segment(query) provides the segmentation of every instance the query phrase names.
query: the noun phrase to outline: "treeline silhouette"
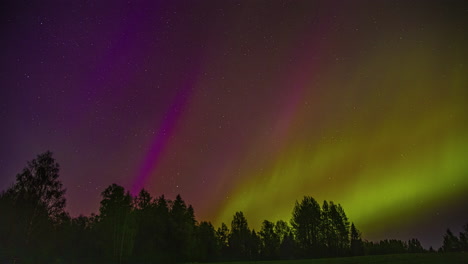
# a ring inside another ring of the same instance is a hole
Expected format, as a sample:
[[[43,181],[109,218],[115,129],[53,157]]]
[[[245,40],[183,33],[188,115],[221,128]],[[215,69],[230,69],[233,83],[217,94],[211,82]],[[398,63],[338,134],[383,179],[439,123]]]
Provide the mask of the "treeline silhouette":
[[[360,231],[350,222],[341,205],[325,201],[320,205],[314,198],[306,196],[295,204],[290,222],[281,221],[273,222],[265,220],[258,232],[250,228],[246,218],[242,212],[236,212],[229,227],[224,222],[217,230],[210,222],[196,221],[193,207],[186,204],[179,194],[173,201],[163,197],[152,197],[146,190],[142,190],[135,198],[121,186],[112,184],[103,191],[98,215],[71,217],[65,210],[65,191],[59,179],[59,165],[54,159],[51,152],[45,152],[27,164],[23,171],[16,176],[16,182],[9,188],[0,194],[0,262],[15,263],[160,263],[287,259],[350,256],[369,254],[418,253],[426,252],[416,238],[406,242],[398,240],[386,240],[375,243],[362,240]],[[438,251],[467,251],[468,224],[458,238],[449,229],[444,237],[444,246]]]

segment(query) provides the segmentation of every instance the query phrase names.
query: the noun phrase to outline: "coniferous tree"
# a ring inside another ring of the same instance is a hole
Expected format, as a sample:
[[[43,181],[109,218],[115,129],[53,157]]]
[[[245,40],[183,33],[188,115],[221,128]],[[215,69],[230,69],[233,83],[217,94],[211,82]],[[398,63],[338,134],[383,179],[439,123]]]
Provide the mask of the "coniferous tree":
[[[123,187],[116,184],[112,184],[104,190],[101,194],[103,198],[101,202],[99,221],[97,228],[100,235],[103,250],[107,259],[115,263],[124,263],[132,253],[135,231],[134,216],[132,210],[132,198],[129,193],[125,191]]]
[[[280,239],[279,235],[275,232],[275,225],[274,223],[267,220],[264,220],[260,231],[259,234],[262,243],[261,248],[261,254],[264,259],[276,259],[277,257],[280,244]]]
[[[133,252],[132,259],[137,260],[143,262],[148,262],[156,258],[155,257],[156,239],[158,229],[154,226],[156,214],[156,210],[155,205],[151,196],[145,189],[142,189],[138,195],[134,200],[134,214],[135,218],[136,230],[134,248]]]
[[[232,255],[234,259],[246,260],[250,258],[249,241],[251,238],[251,232],[248,226],[247,220],[242,212],[236,212],[233,218],[231,225],[231,232],[228,240],[229,242],[229,247]]]
[[[329,203],[325,200],[322,205],[321,222],[321,233],[320,240],[322,256],[336,256],[338,251],[339,240],[338,233],[338,229],[336,226],[334,217],[338,214],[332,202],[330,202],[331,207],[330,209]]]
[[[173,202],[169,213],[170,217],[170,229],[171,234],[169,242],[170,247],[170,251],[175,261],[181,262],[182,261],[187,261],[194,256],[194,231],[196,222],[195,220],[194,211],[191,206],[187,207],[180,195],[177,195],[175,200]]]
[[[173,261],[173,256],[170,254],[171,250],[171,246],[170,242],[173,235],[170,228],[171,224],[169,212],[169,207],[170,201],[166,200],[165,196],[161,195],[158,199],[154,201],[155,212],[154,215],[154,222],[151,227],[155,230],[154,239],[155,247],[151,250],[155,253],[153,253],[153,261],[160,263],[168,263]]]
[[[279,255],[281,259],[292,259],[296,257],[297,255],[297,244],[294,235],[292,231],[290,231],[289,234],[285,235],[282,240],[280,246],[279,251]]]
[[[443,244],[442,248],[444,252],[456,252],[460,251],[461,247],[460,246],[460,242],[458,238],[454,235],[450,229],[447,229],[443,239]]]
[[[280,241],[280,243],[282,242],[285,236],[289,235],[290,231],[291,233],[291,228],[287,222],[282,220],[278,220],[275,225],[275,230],[274,230],[278,237]]]
[[[296,245],[294,236],[291,228],[286,221],[280,220],[278,220],[275,225],[275,232],[277,235],[279,239],[280,243],[278,250],[278,255],[280,259],[291,259],[295,256],[296,252]]]
[[[260,256],[261,244],[261,239],[258,235],[255,230],[252,230],[248,239],[247,243],[248,257],[249,260],[259,260]]]
[[[350,222],[343,208],[339,203],[338,206],[338,211],[341,217],[341,221],[339,230],[341,245],[341,250],[342,248],[344,254],[346,254],[349,249],[350,245]]]
[[[461,251],[466,252],[468,252],[468,223],[463,226],[463,230],[464,231],[460,232],[459,239],[460,243],[460,247]]]
[[[423,253],[425,251],[420,242],[418,239],[413,238],[408,241],[408,253]]]
[[[359,256],[364,254],[363,242],[362,241],[361,234],[357,229],[354,224],[355,223],[352,223],[350,232],[351,254],[353,256]]]
[[[196,254],[195,260],[203,262],[216,260],[218,257],[220,251],[219,246],[217,239],[215,230],[211,223],[203,221],[196,228]]]
[[[229,252],[229,240],[230,232],[226,224],[225,223],[221,223],[221,228],[220,226],[216,232],[216,235],[220,251],[220,255],[225,257],[223,258],[225,258],[228,256]]]
[[[317,257],[319,253],[321,230],[320,231],[321,223],[321,209],[319,205],[313,197],[305,196],[301,202],[296,202],[293,212],[293,216],[291,222],[291,224],[294,230],[297,241],[302,253],[303,257]]]
[[[187,206],[179,194],[174,201],[165,199],[163,195],[154,200],[147,190],[141,190],[137,196],[133,197],[121,186],[115,184],[111,185],[102,192],[102,200],[98,215],[82,216],[71,218],[63,209],[65,202],[63,195],[65,191],[58,179],[59,167],[49,151],[30,161],[13,186],[0,194],[0,248],[0,256],[7,255],[11,260],[29,263],[33,261],[46,262],[56,261],[61,262],[140,263],[165,263],[224,260],[235,260],[286,259],[312,257],[377,254],[425,253],[418,239],[411,239],[406,242],[400,240],[388,239],[375,243],[362,240],[361,235],[354,224],[350,223],[341,205],[329,201],[324,201],[322,207],[311,197],[306,196],[300,203],[296,201],[291,221],[292,228],[284,221],[271,222],[267,220],[263,222],[260,231],[250,230],[243,212],[236,212],[231,223],[231,231],[223,222],[216,232],[210,222],[197,223],[193,207]],[[468,224],[457,237],[449,229],[444,236],[444,246],[438,251],[451,252],[467,250]]]

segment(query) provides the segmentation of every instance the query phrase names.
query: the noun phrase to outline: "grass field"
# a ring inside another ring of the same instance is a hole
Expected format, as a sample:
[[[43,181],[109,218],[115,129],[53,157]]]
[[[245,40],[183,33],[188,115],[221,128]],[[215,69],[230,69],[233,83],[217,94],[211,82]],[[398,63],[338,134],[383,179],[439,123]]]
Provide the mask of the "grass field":
[[[393,263],[418,264],[468,264],[468,253],[453,253],[443,254],[405,254],[391,255],[369,256],[352,257],[342,258],[319,259],[301,260],[292,260],[270,261],[259,261],[255,262],[251,261],[237,262],[232,262],[214,263],[217,264],[246,264],[250,263],[261,264],[362,264],[375,264]]]

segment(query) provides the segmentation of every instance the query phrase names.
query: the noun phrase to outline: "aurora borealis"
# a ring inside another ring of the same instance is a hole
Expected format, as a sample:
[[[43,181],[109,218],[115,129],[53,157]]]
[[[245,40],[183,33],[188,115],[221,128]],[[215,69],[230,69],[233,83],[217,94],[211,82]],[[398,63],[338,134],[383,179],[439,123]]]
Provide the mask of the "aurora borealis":
[[[262,220],[289,220],[295,201],[307,195],[340,203],[367,239],[419,237],[425,247],[440,246],[443,233],[448,226],[457,232],[468,219],[468,141],[468,72],[467,5],[460,1],[429,3],[423,1],[234,1],[98,2],[52,3],[12,1],[2,3],[1,29],[0,112],[0,190],[6,189],[28,160],[50,148],[61,165],[61,179],[67,189],[67,209],[74,215],[96,213],[103,189],[114,181],[136,194],[143,187],[156,196],[163,194],[172,199],[178,194],[194,206],[197,219],[229,223],[235,211],[243,211],[252,227],[258,228]]]

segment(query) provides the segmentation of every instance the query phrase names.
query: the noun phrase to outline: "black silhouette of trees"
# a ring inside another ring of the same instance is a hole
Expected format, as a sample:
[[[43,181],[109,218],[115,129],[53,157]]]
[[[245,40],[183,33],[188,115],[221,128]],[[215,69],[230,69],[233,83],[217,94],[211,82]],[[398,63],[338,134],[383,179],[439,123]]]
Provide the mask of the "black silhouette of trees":
[[[291,228],[288,223],[282,220],[278,220],[275,225],[275,232],[277,235],[279,239],[280,244],[278,250],[278,258],[283,259],[291,259],[296,255],[297,247],[293,233]]]
[[[133,259],[143,262],[147,262],[157,258],[157,253],[154,249],[158,248],[158,245],[156,244],[158,232],[157,227],[155,224],[157,222],[156,215],[156,204],[153,198],[146,190],[142,189],[138,195],[134,200],[134,213],[136,229],[135,230],[135,237],[134,248],[132,258]]]
[[[280,220],[275,223],[264,220],[258,233],[250,229],[246,218],[242,212],[236,212],[231,223],[231,229],[224,223],[216,230],[210,222],[196,222],[194,208],[186,203],[179,194],[173,201],[166,199],[164,194],[154,199],[147,190],[142,190],[134,197],[120,185],[112,184],[103,191],[98,215],[71,217],[64,211],[65,201],[65,190],[59,180],[59,166],[53,158],[51,152],[45,152],[27,164],[26,168],[16,178],[16,182],[9,188],[0,194],[0,262],[43,263],[167,263],[248,260],[264,260],[368,255],[385,254],[416,253],[426,252],[419,241],[414,238],[406,242],[389,238],[378,242],[363,241],[359,230],[349,220],[340,204],[325,200],[321,207],[313,197],[306,196],[299,202],[295,203],[290,223]],[[443,238],[443,245],[438,252],[453,252],[468,251],[468,223],[458,237],[448,229]],[[6,262],[2,257],[7,256]]]
[[[195,260],[203,262],[212,261],[218,259],[220,250],[220,245],[218,242],[215,229],[211,223],[203,221],[196,228],[196,255]]]
[[[102,246],[105,250],[106,256],[114,262],[117,263],[121,263],[128,259],[132,251],[135,232],[134,216],[132,213],[132,198],[128,192],[126,193],[124,188],[116,184],[113,184],[106,188],[101,194],[103,198],[101,202],[100,213],[100,220],[98,224],[98,228],[101,239],[104,242]]]
[[[279,250],[279,258],[282,259],[293,259],[298,256],[298,246],[293,233],[291,230],[287,235],[284,236],[281,242]]]
[[[169,225],[170,238],[169,241],[169,249],[172,255],[175,257],[175,261],[186,261],[190,259],[194,256],[194,251],[195,247],[194,240],[195,223],[196,223],[193,209],[191,206],[187,207],[185,203],[182,199],[180,195],[177,195],[176,199],[174,200],[170,209],[169,216],[170,220]]]
[[[372,242],[365,242],[365,248],[367,252],[366,253],[370,255],[375,255],[396,254],[407,253],[408,249],[407,245],[404,241],[393,239],[386,239],[380,241],[376,243]]]
[[[58,180],[60,168],[59,164],[55,160],[52,156],[52,152],[48,151],[38,155],[37,158],[27,163],[27,167],[24,168],[22,173],[18,174],[16,177],[16,182],[11,189],[6,192],[17,200],[30,201],[34,207],[34,210],[31,221],[33,222],[39,207],[46,211],[48,217],[55,221],[59,221],[64,212],[64,209],[66,202],[64,195],[66,191],[63,187],[62,183]]]
[[[315,199],[311,197],[305,196],[301,202],[296,202],[293,212],[293,217],[291,222],[295,235],[298,246],[304,257],[342,256],[349,254],[350,242],[349,232],[350,226],[349,221],[342,207],[331,202],[324,201],[322,209]]]
[[[291,230],[291,228],[288,223],[282,220],[278,220],[275,225],[274,230],[274,231],[277,235],[280,241],[280,243],[283,242],[284,238],[290,234]]]
[[[154,217],[154,221],[152,225],[154,232],[152,241],[156,246],[152,248],[152,253],[154,251],[153,260],[157,260],[157,262],[167,263],[174,258],[170,253],[171,251],[171,244],[167,242],[171,239],[171,224],[169,212],[169,205],[170,201],[166,200],[165,196],[161,195],[154,203],[155,209],[154,215],[151,216]],[[142,228],[142,232],[146,231]]]
[[[466,252],[468,252],[468,223],[463,226],[463,230],[464,231],[460,232],[459,239],[460,243],[461,251]]]
[[[230,252],[229,251],[229,237],[230,233],[229,229],[225,223],[221,223],[221,225],[216,232],[216,236],[218,243],[220,251],[220,255],[223,256],[228,256]]]
[[[459,233],[459,237],[452,233],[453,232],[449,229],[448,228],[443,238],[443,245],[441,249],[441,251],[446,252],[468,252],[468,223],[463,226],[463,230]]]
[[[276,259],[278,256],[278,252],[280,245],[281,240],[280,239],[280,235],[276,232],[275,231],[275,225],[274,223],[267,220],[263,221],[261,229],[259,233],[261,240],[262,245],[261,246],[261,254],[264,259]]]
[[[348,219],[344,211],[344,210],[340,204],[336,205],[332,202],[330,202],[330,206],[332,217],[332,221],[336,231],[338,239],[337,250],[337,255],[346,255],[348,249],[350,245],[350,241],[349,234],[350,224]]]
[[[447,228],[446,233],[443,238],[443,244],[442,248],[444,252],[456,252],[461,250],[461,245],[459,240],[458,237],[455,236],[449,228],[448,230]]]
[[[334,213],[333,215],[329,205],[327,201],[324,201],[322,206],[321,221],[321,241],[322,249],[328,256],[332,256],[337,254],[338,244],[338,240],[339,238],[337,233],[337,229],[335,228],[333,216],[334,218],[336,215],[336,209],[334,209]]]
[[[257,260],[260,258],[260,254],[261,246],[262,242],[261,239],[255,230],[252,230],[251,233],[250,237],[248,239],[248,244],[247,242],[248,248],[248,259],[253,260]]]
[[[351,255],[354,256],[359,256],[364,254],[364,250],[363,243],[361,236],[361,234],[357,228],[355,227],[354,223],[351,224],[350,235],[350,245]]]
[[[61,242],[57,244],[56,251],[61,253],[62,257],[84,263],[88,263],[96,260],[97,256],[101,255],[101,251],[98,247],[97,240],[98,242],[96,231],[97,216],[93,214],[89,217],[81,215],[74,218],[69,218],[61,223],[60,227],[58,230],[57,238]]]
[[[319,252],[320,243],[319,245],[321,222],[321,209],[319,205],[313,197],[305,196],[301,202],[296,202],[295,206],[293,210],[293,216],[291,222],[292,226],[294,229],[296,238],[302,252],[305,257],[310,257],[317,256]]]
[[[48,151],[38,155],[38,156],[28,163],[21,173],[16,175],[16,181],[13,186],[8,189],[0,195],[0,203],[2,215],[0,225],[1,238],[4,242],[9,251],[15,254],[27,255],[36,257],[44,252],[51,252],[53,249],[55,230],[57,226],[66,216],[64,209],[66,202],[64,195],[65,191],[59,179],[60,166],[52,156],[52,152]]]
[[[419,240],[415,238],[413,238],[408,241],[408,253],[421,253],[425,252],[425,251],[421,244]]]
[[[251,232],[248,226],[247,220],[242,212],[236,212],[231,223],[231,231],[228,240],[228,244],[232,255],[234,259],[238,259],[243,260],[250,258],[250,245],[249,245],[251,238]]]

